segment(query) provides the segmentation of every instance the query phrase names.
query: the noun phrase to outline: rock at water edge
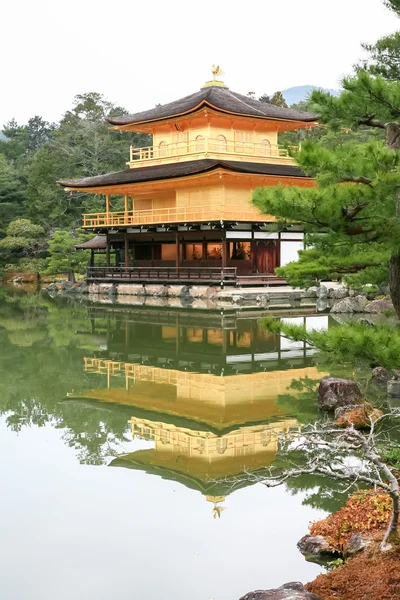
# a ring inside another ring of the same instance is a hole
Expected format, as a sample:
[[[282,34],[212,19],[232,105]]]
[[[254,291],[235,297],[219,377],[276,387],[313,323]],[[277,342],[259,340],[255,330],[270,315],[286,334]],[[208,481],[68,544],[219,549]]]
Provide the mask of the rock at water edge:
[[[318,406],[320,410],[332,411],[341,406],[345,406],[359,404],[361,400],[361,392],[356,382],[352,380],[332,377],[323,377],[320,383],[318,393]]]

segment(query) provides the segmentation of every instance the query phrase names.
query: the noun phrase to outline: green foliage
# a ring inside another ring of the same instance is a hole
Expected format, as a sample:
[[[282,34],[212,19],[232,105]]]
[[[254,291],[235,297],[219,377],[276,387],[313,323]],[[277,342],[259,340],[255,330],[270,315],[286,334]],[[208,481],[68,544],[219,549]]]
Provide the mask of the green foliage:
[[[89,251],[81,251],[77,252],[74,247],[77,244],[81,243],[92,236],[82,235],[75,239],[68,231],[56,231],[53,236],[49,241],[49,254],[47,266],[47,274],[69,273],[75,271],[84,272],[89,261]]]
[[[400,114],[400,81],[386,81],[381,75],[374,77],[364,71],[359,71],[356,76],[343,81],[343,92],[338,98],[319,90],[313,91],[309,106],[320,116],[319,121],[328,125],[329,137],[325,136],[316,141],[312,139],[305,140],[300,151],[294,157],[305,173],[316,180],[317,186],[308,188],[283,186],[258,189],[254,192],[253,202],[262,212],[275,216],[281,229],[294,221],[303,224],[306,234],[306,243],[309,249],[302,253],[298,264],[290,264],[278,270],[279,275],[287,277],[292,284],[305,286],[322,279],[343,278],[352,286],[368,283],[383,285],[388,284],[388,266],[390,256],[399,252],[400,226],[396,209],[396,197],[400,182],[399,152],[375,137],[362,143],[353,136],[365,134],[365,127],[371,126],[382,135],[388,122],[397,126]],[[343,127],[352,128],[351,137],[343,143]]]
[[[17,261],[22,258],[39,258],[45,249],[46,243],[44,235],[44,229],[39,225],[33,223],[27,219],[17,219],[9,224],[6,231],[6,236],[0,240],[0,255],[3,259],[4,263]]]
[[[82,213],[104,210],[104,198],[95,194],[67,193],[56,182],[60,179],[70,179],[101,174],[125,169],[130,145],[147,146],[152,144],[151,136],[145,134],[123,133],[110,130],[106,120],[108,116],[126,113],[125,109],[117,106],[96,92],[76,96],[73,107],[67,111],[59,123],[50,124],[37,115],[21,126],[13,119],[2,128],[9,141],[0,143],[0,237],[5,239],[0,245],[0,268],[7,264],[15,268],[33,268],[34,261],[45,258],[47,240],[53,239],[51,246],[58,256],[50,256],[48,269],[60,271],[71,266],[81,271],[88,261],[87,253],[80,253],[75,256],[75,250],[70,248],[81,239],[76,231],[81,227]],[[40,238],[24,233],[18,234],[5,233],[9,222],[25,219],[41,228],[41,244],[31,242]],[[55,250],[55,241],[60,240],[59,230],[64,230],[64,251]],[[123,200],[115,196],[111,198],[112,210],[122,209]],[[55,230],[58,234],[53,238]]]
[[[373,74],[382,76],[386,79],[396,80],[400,79],[400,32],[395,32],[393,35],[387,36],[380,39],[374,44],[363,44],[363,48],[369,52],[370,56],[369,60],[365,62],[363,66]]]
[[[392,448],[384,449],[383,452],[383,456],[385,460],[399,470],[400,468],[400,448],[396,447],[390,447]]]
[[[373,366],[382,366],[389,369],[400,367],[400,328],[394,327],[388,324],[379,324],[373,327],[366,327],[360,323],[351,323],[330,328],[326,331],[319,331],[315,330],[307,331],[305,327],[281,322],[270,318],[263,321],[269,331],[282,334],[292,340],[306,342],[340,361],[352,361],[356,359],[364,361]]]
[[[23,205],[25,190],[25,185],[24,178],[18,172],[14,166],[8,162],[5,154],[0,154],[0,235],[4,235],[4,231],[9,222],[23,212],[24,208]]]

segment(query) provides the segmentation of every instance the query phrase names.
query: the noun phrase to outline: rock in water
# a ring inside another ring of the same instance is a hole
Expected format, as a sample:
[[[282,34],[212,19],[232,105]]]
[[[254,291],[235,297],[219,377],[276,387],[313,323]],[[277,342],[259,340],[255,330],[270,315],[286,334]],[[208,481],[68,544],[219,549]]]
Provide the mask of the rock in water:
[[[316,594],[308,592],[301,582],[290,582],[276,589],[264,590],[257,590],[246,594],[239,600],[323,600],[323,598]]]
[[[297,546],[301,553],[306,556],[320,556],[330,554],[334,553],[333,552],[329,544],[325,538],[321,535],[313,536],[308,534],[302,537],[297,544]]]
[[[355,429],[369,429],[373,423],[379,419],[384,413],[380,410],[375,408],[367,402],[363,404],[344,411],[337,419],[337,424],[341,427],[348,427],[353,425]],[[343,409],[337,409],[342,411]]]
[[[365,308],[369,301],[363,296],[359,295],[352,298],[350,297],[342,299],[335,303],[331,309],[331,313],[360,313],[365,312]]]
[[[357,384],[355,381],[346,379],[331,377],[323,377],[320,382],[318,394],[318,406],[320,410],[335,411],[337,407],[358,404],[361,402],[361,393]]]
[[[382,313],[389,310],[394,310],[394,308],[391,300],[386,300],[383,299],[379,300],[374,300],[368,303],[365,307],[365,312],[372,313]]]
[[[375,367],[372,371],[372,377],[376,382],[381,383],[386,383],[390,377],[389,372],[383,367],[377,366],[379,367]]]

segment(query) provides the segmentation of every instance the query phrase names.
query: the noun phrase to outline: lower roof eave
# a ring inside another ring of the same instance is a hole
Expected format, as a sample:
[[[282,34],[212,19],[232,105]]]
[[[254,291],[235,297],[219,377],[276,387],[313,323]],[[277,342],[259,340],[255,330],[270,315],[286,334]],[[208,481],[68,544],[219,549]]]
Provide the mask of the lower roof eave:
[[[226,161],[205,159],[177,163],[136,168],[78,180],[60,180],[56,182],[68,191],[82,191],[90,193],[112,193],[117,194],[127,193],[139,185],[157,182],[162,183],[168,181],[186,180],[196,177],[209,176],[210,172],[233,174],[240,176],[255,177],[260,180],[261,186],[263,178],[286,181],[291,180],[302,182],[311,182],[312,178],[307,176],[300,168],[292,165],[285,165],[265,163],[247,163],[239,161]]]

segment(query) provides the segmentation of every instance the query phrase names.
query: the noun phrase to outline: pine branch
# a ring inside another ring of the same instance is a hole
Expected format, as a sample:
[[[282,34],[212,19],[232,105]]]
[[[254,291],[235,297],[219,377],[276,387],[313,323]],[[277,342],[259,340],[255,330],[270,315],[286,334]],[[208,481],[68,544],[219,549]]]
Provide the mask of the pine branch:
[[[375,115],[369,115],[371,116],[366,116],[362,118],[361,118],[356,122],[360,125],[366,125],[372,127],[384,129],[386,129],[387,124],[384,123],[376,120],[374,120]]]
[[[363,176],[355,177],[348,176],[341,179],[342,182],[344,182],[359,183],[371,186],[373,180],[369,178]]]

